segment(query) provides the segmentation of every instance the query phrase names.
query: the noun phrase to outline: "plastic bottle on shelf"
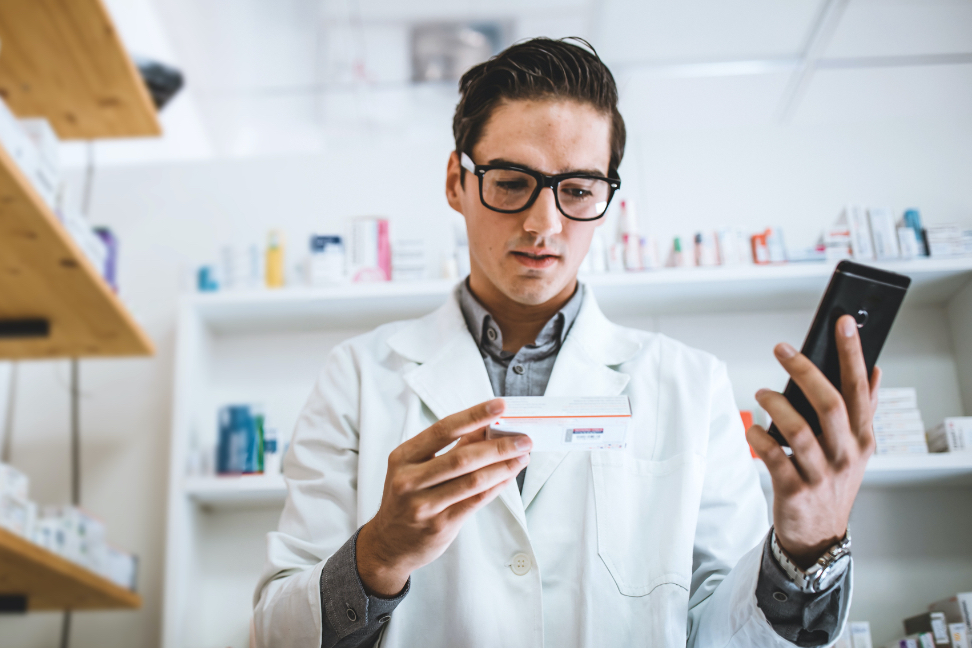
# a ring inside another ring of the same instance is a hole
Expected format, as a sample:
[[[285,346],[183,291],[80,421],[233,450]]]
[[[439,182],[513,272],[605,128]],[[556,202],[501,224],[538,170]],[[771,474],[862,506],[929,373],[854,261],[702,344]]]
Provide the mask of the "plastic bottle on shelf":
[[[268,234],[268,243],[266,253],[266,261],[265,276],[266,286],[270,288],[276,288],[285,286],[285,243],[283,233],[279,230],[271,230]]]
[[[670,253],[669,264],[668,262],[669,267],[684,267],[685,263],[685,260],[681,244],[681,239],[677,235],[673,240],[672,248]]]
[[[282,471],[282,454],[279,450],[278,441],[277,428],[268,427],[264,430],[263,457],[263,471],[265,475],[279,475]]]
[[[642,264],[641,238],[638,231],[637,216],[633,204],[624,199],[621,204],[622,241],[624,245],[624,266],[627,271],[639,271],[643,269]]]

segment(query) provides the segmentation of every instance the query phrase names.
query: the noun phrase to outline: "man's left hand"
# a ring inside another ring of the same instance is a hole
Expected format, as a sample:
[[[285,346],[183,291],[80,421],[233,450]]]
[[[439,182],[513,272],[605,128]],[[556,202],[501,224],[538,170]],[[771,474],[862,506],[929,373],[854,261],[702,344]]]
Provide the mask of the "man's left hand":
[[[846,315],[838,319],[835,333],[840,363],[841,387],[840,392],[809,359],[784,342],[773,349],[776,357],[803,392],[819,417],[823,435],[816,437],[806,421],[781,393],[763,389],[756,393],[756,400],[768,413],[794,452],[791,459],[780,446],[761,426],[751,426],[746,438],[770,471],[774,493],[773,512],[775,531],[780,547],[799,568],[806,569],[845,535],[851,510],[862,481],[867,462],[875,447],[872,423],[877,401],[880,372],[876,367],[868,378],[856,324],[852,316]]]

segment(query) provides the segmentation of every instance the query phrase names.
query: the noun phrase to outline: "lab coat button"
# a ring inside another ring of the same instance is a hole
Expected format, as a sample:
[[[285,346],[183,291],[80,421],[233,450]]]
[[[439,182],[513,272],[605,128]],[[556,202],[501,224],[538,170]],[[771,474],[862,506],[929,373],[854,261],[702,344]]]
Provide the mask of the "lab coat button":
[[[354,622],[358,619],[356,613],[352,608],[348,608],[346,613],[349,621]]]
[[[510,567],[515,574],[521,576],[526,574],[530,571],[532,564],[531,557],[523,553],[517,553],[514,557]]]

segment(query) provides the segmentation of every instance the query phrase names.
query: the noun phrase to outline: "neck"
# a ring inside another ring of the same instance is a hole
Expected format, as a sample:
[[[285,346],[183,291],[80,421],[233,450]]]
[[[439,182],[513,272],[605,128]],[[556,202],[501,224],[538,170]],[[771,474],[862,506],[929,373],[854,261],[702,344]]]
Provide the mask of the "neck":
[[[475,298],[486,308],[501,331],[503,340],[503,350],[515,353],[525,345],[534,343],[538,335],[545,325],[572,297],[577,287],[576,276],[560,292],[546,302],[536,305],[523,304],[515,301],[496,288],[489,280],[474,271],[470,274],[469,287]]]

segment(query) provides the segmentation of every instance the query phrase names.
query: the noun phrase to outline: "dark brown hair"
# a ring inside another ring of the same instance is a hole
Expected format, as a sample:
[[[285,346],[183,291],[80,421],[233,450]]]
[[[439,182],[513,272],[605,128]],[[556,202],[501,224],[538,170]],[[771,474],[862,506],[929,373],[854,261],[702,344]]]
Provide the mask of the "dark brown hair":
[[[603,114],[610,116],[612,124],[609,172],[615,173],[623,157],[626,138],[625,124],[617,108],[618,94],[614,77],[587,41],[575,36],[563,39],[536,38],[513,45],[485,62],[471,68],[462,76],[459,86],[461,96],[454,115],[453,130],[457,153],[471,153],[495,107],[505,100],[567,99],[590,105]],[[568,40],[582,43],[587,49],[573,43]]]

